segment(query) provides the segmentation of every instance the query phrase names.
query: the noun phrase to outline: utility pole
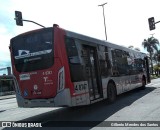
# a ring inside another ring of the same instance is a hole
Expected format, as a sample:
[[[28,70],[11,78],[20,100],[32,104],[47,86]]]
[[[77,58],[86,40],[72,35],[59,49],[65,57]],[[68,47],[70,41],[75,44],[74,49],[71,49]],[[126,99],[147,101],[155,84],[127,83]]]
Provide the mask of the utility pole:
[[[107,41],[107,36],[106,27],[105,16],[104,9],[104,5],[108,4],[107,3],[103,3],[103,4],[97,6],[101,6],[103,9],[103,15],[104,21],[105,33],[106,39]]]

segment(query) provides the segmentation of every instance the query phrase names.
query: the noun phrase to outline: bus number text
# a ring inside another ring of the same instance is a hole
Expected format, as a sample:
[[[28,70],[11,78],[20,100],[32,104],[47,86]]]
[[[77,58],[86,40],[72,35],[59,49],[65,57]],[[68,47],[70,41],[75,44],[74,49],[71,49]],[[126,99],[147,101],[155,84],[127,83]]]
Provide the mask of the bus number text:
[[[75,93],[77,94],[81,93],[85,93],[88,89],[88,85],[87,81],[84,81],[80,82],[75,82],[74,85]]]

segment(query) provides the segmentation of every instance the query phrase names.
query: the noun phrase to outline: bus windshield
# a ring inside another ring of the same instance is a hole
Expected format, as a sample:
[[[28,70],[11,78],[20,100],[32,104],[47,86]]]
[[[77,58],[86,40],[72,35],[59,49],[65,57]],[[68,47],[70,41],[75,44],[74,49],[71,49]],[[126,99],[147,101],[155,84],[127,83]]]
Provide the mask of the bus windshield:
[[[46,69],[52,66],[54,61],[53,60],[53,28],[46,28],[32,32],[20,35],[12,39],[11,40],[11,45],[13,56],[15,66],[17,71],[22,72],[26,72],[44,69]]]

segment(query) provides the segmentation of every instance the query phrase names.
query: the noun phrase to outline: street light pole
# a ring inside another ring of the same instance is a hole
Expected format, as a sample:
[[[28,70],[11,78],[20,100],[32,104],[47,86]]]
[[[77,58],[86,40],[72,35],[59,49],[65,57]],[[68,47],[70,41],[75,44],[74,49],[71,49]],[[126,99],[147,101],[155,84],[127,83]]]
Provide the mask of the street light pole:
[[[107,41],[107,36],[106,27],[105,16],[104,9],[104,5],[108,4],[106,3],[102,4],[97,6],[102,6],[103,10],[103,15],[104,21],[105,33],[106,39]]]

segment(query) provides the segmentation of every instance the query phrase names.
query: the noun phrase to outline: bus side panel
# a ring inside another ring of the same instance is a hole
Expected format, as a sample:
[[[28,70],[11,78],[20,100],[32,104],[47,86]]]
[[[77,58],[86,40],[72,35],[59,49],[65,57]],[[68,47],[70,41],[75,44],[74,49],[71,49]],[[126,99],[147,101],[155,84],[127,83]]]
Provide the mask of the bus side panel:
[[[65,30],[63,30],[59,28],[55,28],[54,30],[55,46],[56,46],[55,49],[56,47],[55,53],[60,59],[60,61],[62,65],[63,67],[64,65],[64,71],[65,75],[64,79],[65,77],[65,83],[64,81],[65,85],[65,88],[69,88],[70,90],[70,94],[73,95],[74,91],[73,84],[70,79],[71,79],[70,76],[70,72],[68,62],[67,54],[65,46]]]

